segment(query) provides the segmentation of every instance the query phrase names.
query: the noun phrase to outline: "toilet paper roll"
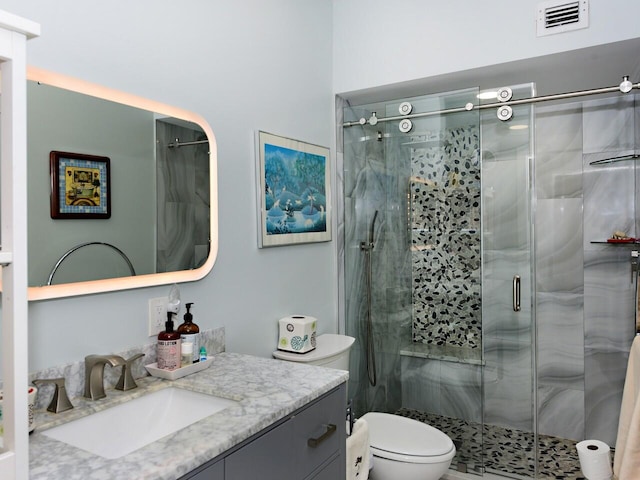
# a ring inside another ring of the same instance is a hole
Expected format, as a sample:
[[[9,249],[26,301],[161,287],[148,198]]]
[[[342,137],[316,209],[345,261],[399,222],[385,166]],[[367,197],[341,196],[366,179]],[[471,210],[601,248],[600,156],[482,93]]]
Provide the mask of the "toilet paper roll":
[[[585,440],[578,443],[576,446],[583,475],[589,480],[609,480],[612,476],[612,472],[610,448],[606,443],[598,440]]]

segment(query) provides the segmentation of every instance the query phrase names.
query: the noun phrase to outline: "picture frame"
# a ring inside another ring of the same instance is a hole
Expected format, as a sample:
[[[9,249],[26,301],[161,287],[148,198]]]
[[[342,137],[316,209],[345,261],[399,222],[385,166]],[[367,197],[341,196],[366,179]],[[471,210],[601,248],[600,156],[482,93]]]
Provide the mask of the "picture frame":
[[[51,184],[50,207],[51,219],[107,219],[111,217],[111,193],[110,161],[108,157],[58,151],[50,151],[50,180]]]
[[[321,242],[329,242],[332,238],[331,177],[331,165],[330,152],[328,148],[301,141],[279,136],[258,130],[256,142],[257,147],[258,207],[258,248]]]

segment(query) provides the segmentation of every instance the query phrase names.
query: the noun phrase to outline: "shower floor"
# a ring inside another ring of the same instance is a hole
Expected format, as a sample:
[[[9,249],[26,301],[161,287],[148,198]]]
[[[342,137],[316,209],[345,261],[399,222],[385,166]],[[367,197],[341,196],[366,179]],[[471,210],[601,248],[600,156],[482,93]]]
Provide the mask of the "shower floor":
[[[425,422],[446,433],[455,443],[457,452],[452,462],[452,467],[455,471],[457,464],[466,464],[468,472],[472,473],[475,466],[482,466],[483,440],[484,436],[484,467],[487,472],[519,478],[533,478],[535,468],[535,458],[534,437],[532,433],[490,425],[484,425],[444,416],[427,413],[401,407],[396,414]],[[539,435],[538,442],[539,455],[538,478],[551,479],[584,480],[580,468],[575,441],[549,436]]]

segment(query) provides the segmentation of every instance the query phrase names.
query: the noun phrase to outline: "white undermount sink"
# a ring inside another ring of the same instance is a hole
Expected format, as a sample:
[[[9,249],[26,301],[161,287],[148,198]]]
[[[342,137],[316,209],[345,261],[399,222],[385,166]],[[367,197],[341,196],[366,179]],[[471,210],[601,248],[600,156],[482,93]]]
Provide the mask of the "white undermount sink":
[[[127,402],[53,428],[41,432],[46,436],[109,459],[115,459],[128,454],[215,413],[238,403],[233,400],[171,387],[142,396]]]

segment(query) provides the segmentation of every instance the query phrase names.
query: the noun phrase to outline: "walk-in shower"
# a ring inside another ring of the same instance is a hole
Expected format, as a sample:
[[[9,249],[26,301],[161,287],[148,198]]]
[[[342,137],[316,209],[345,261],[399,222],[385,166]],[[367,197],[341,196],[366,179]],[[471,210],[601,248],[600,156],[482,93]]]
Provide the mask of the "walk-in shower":
[[[591,148],[581,133],[591,129],[603,133],[594,120],[612,122],[608,116],[628,112],[629,102],[619,99],[568,104],[536,110],[532,83],[493,90],[499,99],[483,100],[477,88],[342,108],[342,176],[344,196],[344,317],[346,333],[357,338],[351,357],[349,390],[356,416],[369,411],[392,412],[425,421],[444,431],[455,441],[458,452],[451,467],[472,474],[494,473],[521,478],[579,475],[574,444],[587,436],[606,439],[618,417],[615,405],[621,382],[613,381],[607,402],[599,401],[603,386],[590,386],[586,374],[612,359],[612,352],[626,348],[592,346],[607,357],[588,356],[590,308],[584,293],[590,275],[589,254],[593,239],[583,239],[583,222],[578,203],[587,210],[601,189],[591,188],[591,179],[606,173],[582,159]],[[611,272],[628,268],[624,251],[598,250]],[[548,162],[536,168],[536,132],[539,128],[546,136],[538,162]],[[555,269],[570,258],[572,279]],[[633,181],[635,170],[633,162],[620,166]],[[626,290],[608,293],[626,305]],[[575,313],[576,330],[563,323]],[[571,100],[580,95],[564,94],[552,99]],[[544,321],[537,320],[537,309],[541,309]],[[619,336],[622,345],[633,337]],[[568,335],[565,345],[554,343]],[[576,357],[562,357],[575,349]],[[598,93],[616,92],[615,86]],[[508,105],[501,105],[501,97],[507,97]]]

